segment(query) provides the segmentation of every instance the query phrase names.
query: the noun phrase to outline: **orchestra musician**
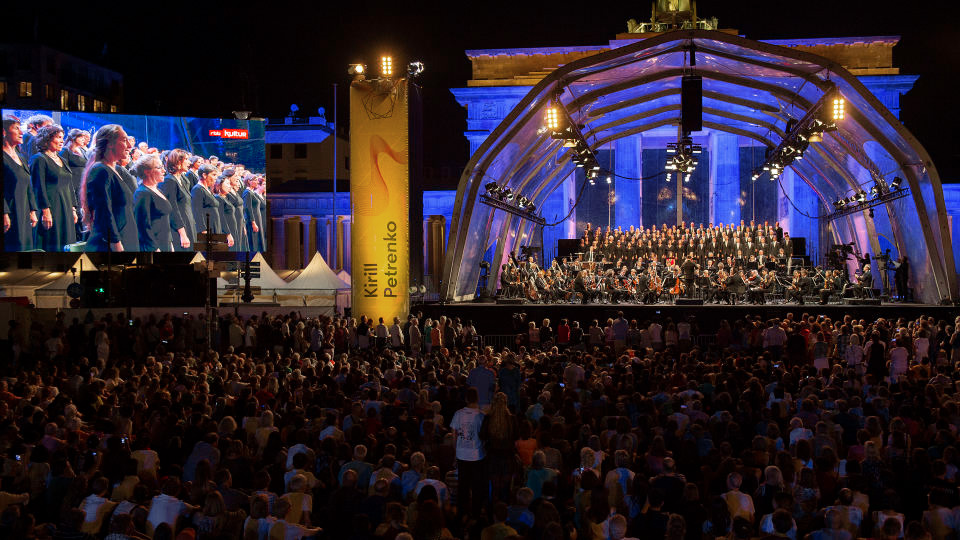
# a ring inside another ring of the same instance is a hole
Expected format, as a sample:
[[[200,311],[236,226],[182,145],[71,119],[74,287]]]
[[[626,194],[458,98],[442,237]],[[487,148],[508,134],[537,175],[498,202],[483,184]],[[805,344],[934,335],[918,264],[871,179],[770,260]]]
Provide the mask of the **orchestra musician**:
[[[858,278],[857,283],[854,287],[854,292],[857,298],[865,298],[872,295],[873,279],[871,269],[871,265],[868,263],[863,265],[863,271]]]

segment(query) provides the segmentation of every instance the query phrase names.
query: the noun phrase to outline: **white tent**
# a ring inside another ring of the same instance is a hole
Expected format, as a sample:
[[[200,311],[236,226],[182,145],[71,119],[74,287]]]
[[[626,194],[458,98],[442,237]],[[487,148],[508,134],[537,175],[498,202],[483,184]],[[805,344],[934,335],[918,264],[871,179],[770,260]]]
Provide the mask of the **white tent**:
[[[341,279],[346,285],[351,286],[352,284],[352,279],[350,273],[345,270],[341,270],[336,274],[339,279]]]
[[[284,292],[289,288],[289,284],[277,275],[261,253],[256,253],[251,259],[252,263],[257,261],[260,265],[260,277],[251,279],[251,287],[260,287],[260,294],[255,294],[254,302],[269,302],[278,301],[285,304],[283,296],[288,293]],[[240,294],[233,291],[226,291],[227,282],[218,278],[218,296],[222,302],[234,302]],[[239,283],[242,292],[243,282],[242,278]],[[303,305],[302,300],[292,305]]]
[[[307,267],[303,269],[297,277],[288,283],[288,290],[302,290],[325,291],[345,289],[349,289],[350,285],[341,280],[329,267],[319,252],[315,252],[313,257]]]

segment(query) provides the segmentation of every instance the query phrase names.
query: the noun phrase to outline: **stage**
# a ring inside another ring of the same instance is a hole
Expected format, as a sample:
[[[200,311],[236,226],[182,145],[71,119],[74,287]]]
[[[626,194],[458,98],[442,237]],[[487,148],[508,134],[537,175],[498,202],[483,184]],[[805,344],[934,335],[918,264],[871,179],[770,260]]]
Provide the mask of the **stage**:
[[[515,313],[527,313],[527,321],[535,321],[539,328],[544,318],[549,318],[554,329],[562,318],[579,321],[585,329],[594,318],[603,324],[607,318],[614,318],[619,310],[628,319],[635,319],[640,323],[656,319],[662,323],[668,318],[676,322],[691,316],[695,318],[702,332],[713,333],[724,319],[731,323],[747,316],[758,316],[765,320],[784,317],[791,313],[796,319],[804,314],[828,316],[833,320],[841,319],[846,315],[870,321],[880,318],[895,319],[901,317],[914,319],[922,315],[946,320],[951,324],[960,311],[957,307],[910,303],[883,303],[879,305],[856,305],[830,304],[823,306],[813,303],[797,304],[793,303],[756,305],[744,304],[731,305],[723,304],[689,305],[657,304],[653,305],[633,304],[541,304],[535,303],[507,304],[490,302],[480,302],[415,304],[411,309],[412,313],[422,312],[423,316],[437,319],[442,315],[461,318],[462,322],[472,321],[479,334],[514,334],[513,317]]]

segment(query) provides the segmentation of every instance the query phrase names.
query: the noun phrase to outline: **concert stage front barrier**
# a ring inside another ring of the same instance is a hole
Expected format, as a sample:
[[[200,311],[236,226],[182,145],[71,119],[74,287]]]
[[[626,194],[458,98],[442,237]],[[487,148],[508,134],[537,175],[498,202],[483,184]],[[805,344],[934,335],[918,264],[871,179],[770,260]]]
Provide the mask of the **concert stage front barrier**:
[[[641,164],[635,155],[631,174],[601,152],[622,150],[619,140],[643,134],[641,144],[660,149],[678,132],[681,78],[691,70],[688,63],[693,48],[698,57],[694,73],[702,78],[703,126],[712,136],[692,135],[708,157],[714,145],[731,144],[758,151],[759,157],[784,143],[796,122],[813,114],[829,114],[828,100],[843,98],[846,112],[832,130],[815,133],[800,159],[792,160],[777,178],[766,173],[756,181],[771,183],[784,195],[778,218],[789,217],[784,229],[806,238],[822,254],[828,246],[854,243],[857,252],[875,254],[890,246],[895,257],[907,255],[911,264],[910,286],[919,302],[934,304],[960,299],[943,192],[937,171],[926,151],[885,106],[852,74],[836,62],[807,52],[707,30],[682,30],[665,33],[569,63],[549,73],[521,100],[474,153],[461,178],[451,222],[441,294],[447,302],[471,300],[476,293],[482,260],[490,263],[489,293],[498,285],[498,268],[539,234],[532,222],[477,202],[490,180],[542,209],[553,193],[563,189],[579,201],[582,197],[564,186],[582,186],[583,168],[577,166],[575,149],[543,132],[546,108],[563,109],[598,159],[600,169],[656,187],[652,194],[687,205],[686,198],[677,194],[678,176],[669,185],[664,174],[647,179],[650,165],[663,171],[663,163]],[[902,182],[905,197],[839,215],[835,203],[871,190],[877,181],[890,185]],[[696,170],[691,185],[707,174],[739,186],[741,180],[723,177],[751,171],[726,171],[728,164],[705,158],[710,170]],[[707,193],[711,206],[735,204],[743,195],[718,191]],[[566,218],[562,214],[542,216],[551,224]],[[704,191],[691,188],[692,194],[702,198]]]

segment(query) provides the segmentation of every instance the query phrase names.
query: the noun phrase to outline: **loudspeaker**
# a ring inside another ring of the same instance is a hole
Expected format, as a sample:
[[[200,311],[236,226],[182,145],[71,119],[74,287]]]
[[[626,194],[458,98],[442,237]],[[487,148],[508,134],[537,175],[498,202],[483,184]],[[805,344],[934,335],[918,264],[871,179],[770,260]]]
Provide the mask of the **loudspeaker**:
[[[865,298],[863,299],[849,298],[845,300],[845,304],[848,305],[873,306],[877,306],[881,305],[881,300],[877,298]]]
[[[792,255],[796,257],[807,255],[807,243],[805,237],[791,237],[792,249]]]
[[[580,251],[580,239],[558,239],[557,252],[557,257],[568,257]]]
[[[685,298],[676,298],[676,305],[703,305],[703,299]]]
[[[501,304],[514,305],[522,304],[526,301],[522,298],[498,298],[496,301],[497,304]]]
[[[693,75],[687,75],[682,77],[681,96],[681,126],[684,133],[694,132],[702,130],[702,80],[701,76]]]

